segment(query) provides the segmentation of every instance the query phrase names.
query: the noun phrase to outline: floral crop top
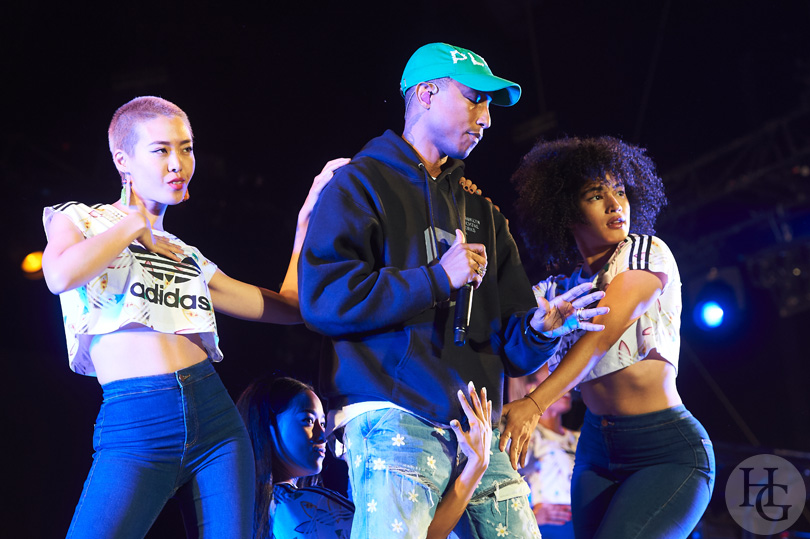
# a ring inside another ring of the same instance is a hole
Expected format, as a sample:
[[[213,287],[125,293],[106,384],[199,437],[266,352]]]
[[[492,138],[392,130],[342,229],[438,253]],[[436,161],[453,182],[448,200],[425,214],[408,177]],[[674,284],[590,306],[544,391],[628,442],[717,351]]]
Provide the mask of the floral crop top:
[[[549,300],[579,284],[590,281],[598,289],[604,291],[618,274],[630,270],[646,270],[667,275],[667,283],[658,299],[635,323],[630,326],[587,375],[582,379],[583,383],[622,369],[646,358],[650,350],[654,349],[677,369],[680,345],[680,319],[682,307],[680,275],[674,257],[666,244],[656,236],[630,234],[617,248],[605,266],[592,279],[581,277],[582,266],[578,267],[570,277],[561,276],[551,277],[535,285],[533,289],[536,298],[544,297]],[[557,352],[549,359],[549,370],[553,371],[570,348],[583,334],[584,330],[577,330],[561,338]]]
[[[80,374],[94,376],[95,370],[89,354],[90,343],[94,335],[111,333],[130,323],[136,323],[163,333],[186,334],[199,333],[204,347],[212,361],[221,361],[215,315],[207,284],[218,268],[193,247],[188,245],[166,231],[153,230],[153,234],[168,238],[183,249],[182,262],[176,262],[147,250],[136,241],[113,260],[105,271],[82,286],[60,294],[70,368]],[[77,202],[69,202],[44,209],[43,220],[46,231],[54,213],[60,213],[69,218],[87,239],[108,230],[126,215],[111,205],[98,204],[91,207]]]
[[[339,494],[323,487],[313,486],[299,489],[285,483],[274,484],[274,496],[270,508],[270,519],[272,523],[271,539],[301,539],[310,538],[349,539],[351,534],[351,526],[355,507],[351,502]]]

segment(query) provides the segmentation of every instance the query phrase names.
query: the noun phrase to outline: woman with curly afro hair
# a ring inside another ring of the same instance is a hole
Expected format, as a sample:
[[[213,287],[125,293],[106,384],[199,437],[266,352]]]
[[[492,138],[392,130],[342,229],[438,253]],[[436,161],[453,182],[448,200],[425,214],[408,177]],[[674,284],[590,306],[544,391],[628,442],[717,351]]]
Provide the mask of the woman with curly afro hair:
[[[606,293],[598,306],[609,307],[609,313],[595,317],[592,322],[606,326],[603,332],[586,332],[578,329],[562,337],[557,353],[549,360],[550,376],[529,395],[504,406],[504,435],[533,429],[539,416],[568,391],[578,386],[587,410],[577,451],[572,483],[572,509],[576,538],[668,538],[689,536],[708,504],[715,479],[713,447],[704,427],[684,408],[676,386],[680,339],[681,283],[677,265],[667,245],[653,234],[655,217],[666,202],[662,182],[645,150],[608,136],[588,139],[568,138],[539,143],[526,155],[512,179],[519,193],[518,215],[534,255],[541,255],[549,268],[575,267],[570,275],[551,277],[534,286],[535,297],[548,299],[586,281]]]

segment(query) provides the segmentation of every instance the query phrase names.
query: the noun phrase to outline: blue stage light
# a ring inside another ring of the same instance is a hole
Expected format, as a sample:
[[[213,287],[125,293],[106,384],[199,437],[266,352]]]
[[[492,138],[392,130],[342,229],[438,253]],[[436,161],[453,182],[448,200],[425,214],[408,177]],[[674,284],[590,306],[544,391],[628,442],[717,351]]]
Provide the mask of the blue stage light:
[[[709,332],[730,332],[739,324],[742,311],[745,303],[741,299],[741,284],[733,279],[716,278],[700,283],[702,286],[691,307],[693,320],[700,329]]]
[[[724,318],[724,309],[720,304],[713,300],[709,300],[698,306],[698,315],[700,325],[706,328],[716,328],[722,325]]]

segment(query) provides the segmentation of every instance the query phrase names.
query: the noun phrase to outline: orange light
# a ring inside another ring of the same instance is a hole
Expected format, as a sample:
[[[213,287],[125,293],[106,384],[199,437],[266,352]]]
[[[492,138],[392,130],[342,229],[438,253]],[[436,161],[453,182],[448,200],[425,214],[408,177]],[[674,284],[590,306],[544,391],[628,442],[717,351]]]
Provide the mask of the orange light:
[[[37,251],[28,254],[24,259],[21,265],[22,270],[27,274],[33,274],[39,272],[42,268],[42,251]]]

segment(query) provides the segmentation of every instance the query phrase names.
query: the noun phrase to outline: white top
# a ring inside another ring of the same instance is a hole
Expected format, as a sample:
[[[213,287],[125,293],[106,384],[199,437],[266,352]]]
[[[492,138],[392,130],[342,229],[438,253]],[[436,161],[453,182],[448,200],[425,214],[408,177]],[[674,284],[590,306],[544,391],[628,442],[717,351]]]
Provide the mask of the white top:
[[[200,334],[204,348],[211,360],[221,361],[215,315],[207,284],[218,268],[195,249],[165,231],[153,230],[153,234],[167,238],[182,248],[181,263],[146,250],[137,240],[115,258],[105,271],[82,286],[60,294],[66,335],[70,369],[80,374],[95,376],[95,370],[89,354],[89,347],[93,336],[114,332],[127,324],[136,323],[163,333],[185,334],[194,333]],[[43,222],[47,233],[49,223],[55,213],[60,213],[71,220],[87,239],[102,233],[124,218],[125,214],[113,206],[100,204],[90,207],[74,201],[44,209]]]
[[[631,234],[619,245],[605,266],[592,278],[581,277],[582,266],[578,267],[570,277],[559,276],[546,279],[533,287],[536,298],[544,297],[548,300],[583,282],[592,282],[595,288],[605,291],[613,279],[622,272],[633,270],[645,270],[667,275],[667,283],[657,301],[635,322],[629,327],[582,381],[586,382],[620,370],[646,358],[653,348],[677,370],[680,346],[681,286],[679,271],[671,251],[663,241],[655,236]],[[582,329],[562,337],[558,349],[548,362],[551,373],[574,343],[585,333]]]
[[[571,482],[576,450],[580,433],[566,429],[561,434],[538,424],[529,442],[527,464],[519,471],[530,487],[530,501],[532,506],[539,503],[562,504],[571,504]]]

